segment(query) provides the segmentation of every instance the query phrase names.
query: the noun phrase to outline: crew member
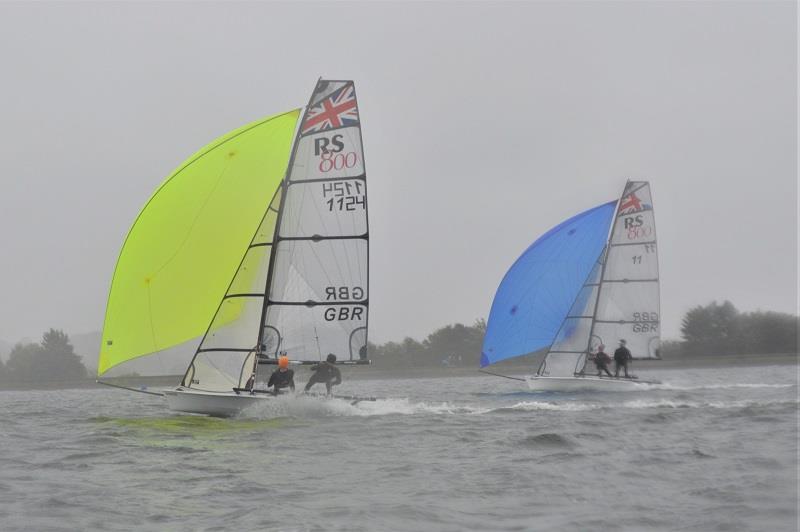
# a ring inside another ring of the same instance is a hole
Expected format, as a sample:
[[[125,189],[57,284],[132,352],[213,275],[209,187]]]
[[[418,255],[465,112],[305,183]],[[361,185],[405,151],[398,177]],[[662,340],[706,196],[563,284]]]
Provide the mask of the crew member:
[[[619,348],[616,349],[614,354],[615,368],[615,377],[619,377],[620,368],[623,368],[625,378],[630,378],[628,371],[628,364],[632,357],[631,352],[626,348],[626,339],[620,339],[619,344]]]
[[[610,378],[612,375],[608,369],[608,365],[611,361],[611,357],[606,353],[604,351],[605,346],[602,344],[600,344],[594,358],[594,362],[598,371],[597,376],[600,377],[604,371]]]
[[[336,357],[334,354],[328,354],[326,360],[312,366],[311,368],[314,372],[303,390],[307,392],[315,383],[325,383],[327,395],[331,395],[333,386],[340,384],[342,382],[340,370],[335,367]]]
[[[278,368],[271,375],[266,388],[274,387],[272,393],[277,396],[281,389],[288,388],[294,391],[295,389],[294,378],[294,371],[289,368],[289,357],[284,355],[279,357],[278,362]]]

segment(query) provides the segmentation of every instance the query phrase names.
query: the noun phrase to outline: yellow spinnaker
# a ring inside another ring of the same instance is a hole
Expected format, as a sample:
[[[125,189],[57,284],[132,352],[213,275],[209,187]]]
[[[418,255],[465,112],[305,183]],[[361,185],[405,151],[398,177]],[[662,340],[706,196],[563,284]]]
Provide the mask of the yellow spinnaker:
[[[163,182],[143,208],[130,230],[121,250],[112,280],[106,313],[98,366],[98,376],[120,363],[174,346],[204,334],[286,170],[299,111],[299,109],[252,123],[222,136],[194,154]]]

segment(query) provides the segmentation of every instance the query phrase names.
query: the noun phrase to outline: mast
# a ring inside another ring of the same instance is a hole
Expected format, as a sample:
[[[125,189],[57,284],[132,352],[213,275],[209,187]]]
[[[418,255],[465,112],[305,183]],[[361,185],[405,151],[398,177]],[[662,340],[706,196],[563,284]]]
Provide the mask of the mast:
[[[598,305],[603,286],[603,281],[605,274],[611,244],[615,231],[617,218],[619,211],[619,207],[622,200],[628,187],[630,180],[626,180],[626,183],[623,189],[623,193],[619,198],[614,212],[614,216],[603,253],[601,253],[602,263],[600,274],[598,280],[598,289],[594,304],[590,329],[587,341],[586,353],[588,354],[591,350],[591,344],[594,333],[597,320],[597,315]],[[586,358],[585,356],[583,365],[585,368]]]
[[[265,321],[274,273],[274,267],[278,242],[283,214],[285,201],[288,189],[288,182],[296,156],[302,126],[305,122],[309,108],[319,85],[321,77],[318,80],[314,90],[309,98],[309,102],[305,108],[302,116],[297,125],[296,131],[291,153],[284,177],[280,185],[281,195],[277,211],[277,219],[271,242],[272,242],[263,303],[261,315],[259,322],[258,338],[256,348],[256,355],[257,359],[261,353],[264,337]]]

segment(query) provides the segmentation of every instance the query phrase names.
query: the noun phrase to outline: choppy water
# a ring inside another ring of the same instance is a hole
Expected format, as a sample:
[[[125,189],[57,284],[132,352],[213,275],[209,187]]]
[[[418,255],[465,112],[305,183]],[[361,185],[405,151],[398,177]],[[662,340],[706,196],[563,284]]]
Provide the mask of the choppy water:
[[[339,392],[377,395],[388,399],[351,406],[346,401],[281,400],[233,420],[169,414],[160,398],[109,389],[19,392],[0,392],[0,524],[2,530],[596,530],[797,530],[798,404],[797,367],[791,366],[763,367],[651,372],[667,384],[647,391],[622,393],[538,394],[523,392],[521,383],[488,377],[346,382]]]

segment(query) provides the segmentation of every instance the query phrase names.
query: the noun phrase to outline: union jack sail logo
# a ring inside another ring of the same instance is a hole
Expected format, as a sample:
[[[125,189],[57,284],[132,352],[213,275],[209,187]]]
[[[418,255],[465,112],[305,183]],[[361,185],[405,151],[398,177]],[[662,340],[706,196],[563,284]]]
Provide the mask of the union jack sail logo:
[[[636,212],[644,210],[648,210],[653,209],[651,205],[644,203],[637,197],[635,193],[630,193],[621,200],[619,208],[619,213],[624,214]]]
[[[348,84],[326,98],[309,110],[301,131],[302,134],[315,133],[334,128],[358,125],[358,113],[353,84]]]

